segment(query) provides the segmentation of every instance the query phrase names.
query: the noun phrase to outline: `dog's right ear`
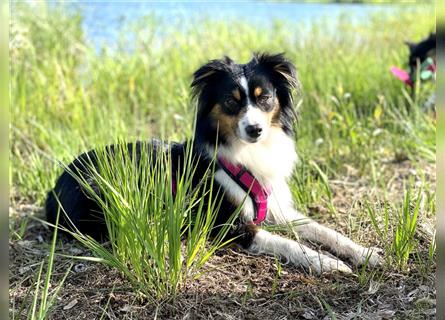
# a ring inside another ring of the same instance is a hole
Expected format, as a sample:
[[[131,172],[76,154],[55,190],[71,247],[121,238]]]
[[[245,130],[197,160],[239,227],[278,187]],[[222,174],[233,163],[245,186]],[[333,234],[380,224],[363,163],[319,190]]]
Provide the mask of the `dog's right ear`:
[[[192,97],[197,99],[198,105],[198,118],[210,110],[209,107],[214,103],[215,91],[217,87],[217,82],[221,80],[223,76],[227,75],[231,71],[234,61],[226,56],[222,59],[212,60],[207,63],[194,72],[191,86],[192,90]]]
[[[225,73],[230,71],[230,66],[234,63],[232,59],[226,56],[222,59],[218,59],[212,60],[207,63],[194,72],[193,76],[193,80],[191,86],[194,92],[195,96],[199,94],[204,88],[208,84],[213,81],[217,79],[217,78]]]

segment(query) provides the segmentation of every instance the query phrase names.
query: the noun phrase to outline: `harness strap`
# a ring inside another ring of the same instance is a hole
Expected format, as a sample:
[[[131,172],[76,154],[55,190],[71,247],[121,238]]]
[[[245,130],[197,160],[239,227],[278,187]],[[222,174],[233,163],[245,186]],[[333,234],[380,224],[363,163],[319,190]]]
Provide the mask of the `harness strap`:
[[[254,206],[255,216],[252,222],[257,225],[259,225],[266,219],[268,207],[268,198],[272,191],[270,187],[261,185],[248,169],[241,165],[235,165],[221,157],[218,157],[218,164],[248,195],[252,200]],[[171,180],[172,193],[174,197],[176,196],[177,186],[176,172],[175,168],[172,168],[172,182]]]
[[[255,215],[253,223],[257,225],[261,224],[266,218],[268,206],[268,198],[271,192],[272,191],[270,187],[261,185],[248,169],[241,165],[235,165],[225,159],[221,157],[218,157],[218,162],[221,168],[244,190],[252,200],[253,206],[254,204]]]

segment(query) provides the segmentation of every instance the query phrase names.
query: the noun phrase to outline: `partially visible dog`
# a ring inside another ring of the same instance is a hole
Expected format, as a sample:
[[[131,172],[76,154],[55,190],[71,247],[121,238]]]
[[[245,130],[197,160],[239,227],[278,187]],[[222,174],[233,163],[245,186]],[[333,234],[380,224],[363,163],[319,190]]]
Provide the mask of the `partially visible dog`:
[[[417,43],[407,41],[405,42],[409,48],[410,53],[409,54],[408,63],[410,71],[411,79],[415,79],[417,72],[417,68],[423,64],[430,57],[435,65],[436,63],[436,33],[430,33],[430,35],[426,38]]]
[[[410,51],[408,62],[409,66],[409,73],[413,89],[415,80],[424,81],[430,80],[435,81],[436,77],[436,33],[430,33],[430,35],[426,38],[417,43],[410,42],[406,42]],[[435,93],[432,93],[423,105],[423,110],[432,110],[434,118],[436,113],[435,102],[436,98]]]
[[[415,83],[419,81],[421,83],[427,81],[435,81],[436,77],[436,33],[430,33],[430,35],[426,38],[417,43],[406,41],[409,51],[408,64],[409,70],[407,71],[400,69],[395,66],[391,67],[391,72],[399,79],[411,88],[411,95],[417,94],[415,90],[416,86]],[[432,110],[435,118],[435,93],[432,93],[422,106],[425,111]]]
[[[286,224],[303,220],[307,222],[293,227],[302,239],[322,244],[339,257],[347,259],[355,266],[365,263],[372,267],[381,263],[377,253],[354,242],[350,239],[306,217],[295,209],[287,181],[291,176],[297,157],[295,148],[293,127],[296,113],[293,101],[293,91],[299,86],[295,66],[281,54],[256,54],[248,64],[237,64],[228,57],[208,62],[196,71],[191,85],[197,100],[197,121],[194,140],[183,143],[170,144],[172,168],[183,168],[185,148],[192,143],[193,157],[198,160],[198,167],[194,175],[194,186],[198,185],[203,173],[217,152],[216,170],[213,177],[215,186],[224,192],[218,192],[222,202],[219,212],[215,212],[217,225],[227,222],[239,205],[243,205],[229,236],[236,237],[235,242],[250,253],[276,255],[288,261],[319,273],[333,271],[351,272],[351,268],[344,262],[314,250],[298,241],[291,240],[262,229],[261,224]],[[60,202],[70,219],[62,218],[60,224],[70,227],[69,219],[81,231],[97,237],[106,233],[103,214],[98,204],[92,200],[72,174],[83,176],[95,191],[97,187],[84,167],[84,160],[88,158],[95,162],[97,151],[93,150],[78,157],[69,167],[72,172],[64,171],[53,190],[47,195],[46,208],[48,221],[54,222]],[[136,150],[136,157],[140,157],[144,144],[156,152],[160,145],[152,142],[128,143],[129,152]]]

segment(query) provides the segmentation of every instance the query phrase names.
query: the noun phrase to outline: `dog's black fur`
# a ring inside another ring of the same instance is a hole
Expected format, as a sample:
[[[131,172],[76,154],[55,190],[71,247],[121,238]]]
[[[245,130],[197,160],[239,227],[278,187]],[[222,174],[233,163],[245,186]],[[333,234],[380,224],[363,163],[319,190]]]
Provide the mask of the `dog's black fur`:
[[[295,67],[281,54],[274,55],[262,54],[257,54],[249,63],[242,65],[234,63],[230,58],[210,61],[195,72],[193,81],[191,85],[198,104],[197,123],[192,148],[193,157],[199,161],[193,180],[196,187],[209,166],[212,158],[209,150],[217,146],[230,144],[232,137],[229,129],[222,130],[221,125],[210,114],[215,105],[222,105],[224,115],[235,118],[243,112],[243,107],[230,99],[233,88],[233,84],[241,75],[249,77],[250,83],[260,85],[273,98],[277,98],[279,105],[279,110],[277,116],[273,121],[289,136],[293,135],[293,123],[295,119],[295,113],[292,102],[292,91],[297,85],[297,81]],[[104,239],[107,235],[107,231],[102,210],[78,181],[75,175],[84,177],[94,191],[99,193],[98,188],[88,172],[85,163],[97,165],[97,153],[95,149],[81,155],[73,161],[58,179],[54,188],[48,194],[46,205],[47,220],[54,224],[60,203],[69,218],[68,220],[61,211],[60,218],[60,225],[71,228],[70,220],[80,232],[93,236],[97,239]],[[256,227],[238,218],[229,236],[237,238],[237,242],[244,247],[249,247],[254,236]],[[239,206],[221,192],[214,192],[222,197],[222,202],[215,225],[223,225]],[[190,141],[183,143],[170,143],[172,168],[184,168],[184,155]],[[127,144],[129,155],[136,148],[135,156],[139,159],[142,150],[153,150],[155,155],[160,142],[137,142]],[[270,103],[258,103],[259,108],[264,108],[263,112],[268,112],[271,107]],[[214,183],[217,189],[223,189],[216,180]],[[113,152],[116,146],[109,146],[107,150]],[[239,99],[247,99],[242,95]]]
[[[408,62],[410,73],[411,79],[415,78],[417,66],[421,64],[430,56],[436,62],[436,33],[430,33],[430,35],[426,38],[417,43],[411,42],[406,42],[409,48],[410,53],[409,54]]]
[[[330,271],[352,272],[351,268],[342,261],[316,251],[298,241],[279,236],[261,228],[256,218],[257,197],[241,187],[239,178],[225,171],[224,163],[229,163],[242,171],[241,167],[247,169],[263,190],[268,190],[267,213],[263,223],[272,224],[293,224],[292,228],[303,239],[324,245],[338,256],[348,258],[356,266],[364,264],[373,267],[381,264],[381,259],[376,251],[359,245],[343,235],[312,220],[296,210],[288,183],[297,160],[293,127],[296,117],[293,101],[293,92],[298,86],[295,66],[282,55],[256,54],[248,64],[237,64],[229,58],[209,61],[194,73],[192,88],[198,108],[194,139],[183,143],[173,143],[168,146],[158,141],[130,143],[126,146],[130,156],[135,156],[140,166],[153,164],[159,150],[167,148],[171,153],[172,173],[182,174],[180,170],[187,170],[185,158],[186,150],[191,150],[194,161],[198,165],[192,181],[193,188],[199,188],[216,153],[219,160],[215,165],[215,172],[211,177],[216,192],[211,193],[216,199],[209,199],[207,195],[202,201],[214,200],[221,204],[216,216],[215,226],[226,224],[241,205],[240,211],[228,235],[249,252],[278,256],[293,264],[302,266],[319,273]],[[69,219],[81,231],[97,238],[106,237],[107,233],[102,210],[77,181],[76,176],[82,176],[100,197],[100,190],[84,165],[89,157],[95,166],[98,150],[93,150],[78,157],[61,175],[54,188],[48,195],[46,206],[48,220],[54,223],[59,208],[58,199],[70,219],[65,218],[62,214],[61,225],[70,228]],[[147,163],[140,163],[142,152],[150,152]],[[111,156],[115,155],[115,146],[105,147]],[[266,202],[261,200],[262,209]]]
[[[98,157],[113,156],[116,152],[117,147],[121,150],[122,146],[111,145],[106,147],[104,151],[99,151],[93,150],[82,154],[73,161],[58,179],[54,188],[48,194],[45,206],[48,221],[53,224],[55,223],[57,214],[59,210],[59,202],[63,209],[60,212],[59,225],[72,229],[72,223],[81,232],[91,236],[98,240],[103,240],[107,238],[107,229],[101,207],[99,205],[79,181],[85,179],[95,193],[100,194],[99,188],[96,184],[91,172],[91,165],[98,169]],[[141,157],[141,152],[155,151],[150,153],[149,157],[152,163],[156,162],[155,156],[157,148],[162,147],[161,142],[154,140],[151,142],[142,142],[128,143],[126,148],[130,157],[135,156],[137,163]],[[185,144],[172,143],[169,145],[171,156],[172,166],[179,168],[183,158],[185,148]],[[202,170],[203,165],[197,168]]]

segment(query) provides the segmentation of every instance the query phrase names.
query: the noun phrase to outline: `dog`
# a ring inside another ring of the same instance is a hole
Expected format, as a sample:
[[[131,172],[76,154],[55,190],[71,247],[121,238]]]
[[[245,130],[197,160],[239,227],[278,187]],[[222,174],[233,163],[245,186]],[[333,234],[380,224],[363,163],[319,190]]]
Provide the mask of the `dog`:
[[[418,43],[406,41],[405,43],[409,49],[409,56],[408,60],[410,85],[412,89],[412,94],[414,94],[414,84],[418,76],[420,81],[425,81],[430,80],[435,81],[436,77],[436,33],[430,33],[428,37],[418,42]],[[423,109],[427,111],[431,110],[435,119],[436,111],[436,96],[434,91],[423,104]]]
[[[409,54],[407,63],[409,70],[407,71],[395,67],[391,67],[391,72],[400,80],[413,89],[416,80],[419,77],[421,81],[430,80],[430,79],[435,80],[436,66],[436,33],[430,33],[430,35],[426,38],[417,43],[406,41],[405,42],[409,49]]]
[[[139,157],[144,145],[155,152],[160,148],[168,147],[171,152],[172,167],[182,167],[185,151],[190,145],[194,158],[199,159],[193,179],[194,186],[198,184],[215,155],[217,164],[212,178],[215,186],[224,192],[217,195],[221,204],[216,217],[216,225],[226,223],[234,211],[241,205],[241,211],[235,220],[229,234],[237,244],[249,253],[275,255],[295,265],[301,266],[318,274],[334,271],[351,273],[352,269],[343,260],[317,252],[302,243],[272,233],[261,228],[262,224],[288,224],[298,234],[299,238],[324,245],[336,256],[347,259],[355,266],[366,264],[372,267],[381,264],[381,258],[375,250],[366,248],[339,233],[308,218],[295,209],[287,181],[291,176],[297,159],[293,126],[297,116],[294,100],[299,83],[295,66],[282,54],[256,53],[248,64],[239,64],[228,57],[209,61],[194,72],[191,86],[197,105],[196,126],[193,140],[182,143],[140,142],[127,144],[129,152]],[[71,163],[58,179],[54,188],[49,192],[46,203],[47,220],[54,223],[60,204],[69,218],[60,217],[60,224],[68,228],[72,222],[81,232],[97,237],[107,232],[100,206],[87,193],[74,175],[81,175],[97,193],[98,188],[85,169],[84,159],[95,159],[95,149],[81,155]],[[304,224],[294,223],[305,220]]]
[[[417,43],[412,42],[408,41],[405,42],[409,49],[409,53],[408,62],[410,78],[413,79],[416,77],[417,69],[420,66],[429,58],[431,58],[434,65],[434,71],[435,73],[436,57],[436,33],[430,33],[428,37],[424,39]]]

